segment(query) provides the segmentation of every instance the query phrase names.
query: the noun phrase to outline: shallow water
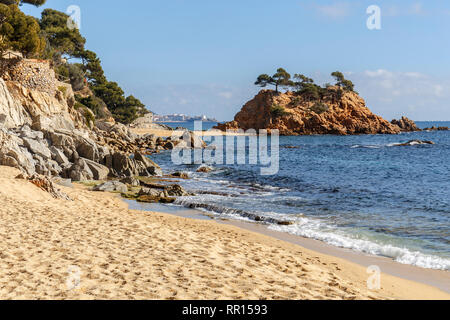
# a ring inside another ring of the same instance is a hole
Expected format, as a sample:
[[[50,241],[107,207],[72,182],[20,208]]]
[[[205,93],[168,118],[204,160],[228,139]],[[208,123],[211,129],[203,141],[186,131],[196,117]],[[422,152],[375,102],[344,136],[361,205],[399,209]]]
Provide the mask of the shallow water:
[[[259,217],[272,229],[321,240],[334,245],[368,253],[390,257],[399,262],[427,268],[450,270],[450,184],[448,176],[450,169],[450,132],[431,132],[409,133],[397,135],[323,136],[280,137],[280,172],[273,176],[260,176],[260,167],[248,165],[213,165],[214,169],[211,173],[196,173],[197,165],[173,166],[169,152],[153,157],[167,171],[187,171],[192,179],[181,182],[187,189],[196,192],[197,196],[177,199],[177,205],[206,211],[220,217],[249,220]],[[396,145],[413,139],[432,140],[436,145],[420,145],[401,147]],[[277,221],[291,221],[293,225],[278,225]],[[422,128],[432,126],[434,123],[418,123]],[[435,123],[439,126],[450,126],[450,123]]]

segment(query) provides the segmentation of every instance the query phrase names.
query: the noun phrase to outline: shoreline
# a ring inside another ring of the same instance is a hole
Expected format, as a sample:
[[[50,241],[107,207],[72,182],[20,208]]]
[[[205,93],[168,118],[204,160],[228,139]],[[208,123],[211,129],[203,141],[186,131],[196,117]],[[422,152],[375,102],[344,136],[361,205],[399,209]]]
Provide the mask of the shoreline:
[[[158,212],[131,210],[118,193],[90,192],[88,186],[75,184],[71,187],[59,186],[72,200],[57,199],[30,182],[16,177],[20,170],[0,166],[0,296],[6,299],[137,300],[187,300],[336,300],[431,299],[450,300],[450,295],[434,287],[382,273],[381,290],[370,290],[367,285],[368,276],[366,268],[346,260],[317,252],[295,244],[242,228],[213,221],[195,220]],[[75,269],[81,280],[75,286],[69,281]]]
[[[380,268],[381,272],[396,277],[406,280],[416,282],[436,288],[450,295],[450,272],[443,270],[429,269],[401,263],[397,262],[391,258],[368,254],[349,249],[333,246],[322,241],[269,229],[266,225],[259,223],[228,219],[217,219],[199,210],[185,208],[178,206],[169,206],[158,204],[154,204],[138,203],[132,200],[121,199],[128,204],[134,202],[136,203],[132,210],[156,212],[149,207],[155,206],[159,212],[189,219],[211,221],[218,224],[234,226],[240,229],[260,234],[278,240],[290,243],[312,251],[321,254],[344,260],[348,262],[353,263],[365,268],[376,265]],[[146,205],[150,208],[145,209]]]
[[[156,135],[156,136],[165,138],[170,137],[173,135],[179,136],[183,135],[185,131],[177,130],[152,129],[147,129],[129,128],[132,132],[139,135],[152,134]],[[250,136],[244,133],[239,133],[227,132],[216,129],[212,129],[205,131],[193,131],[193,133],[199,136],[209,137],[218,136]]]

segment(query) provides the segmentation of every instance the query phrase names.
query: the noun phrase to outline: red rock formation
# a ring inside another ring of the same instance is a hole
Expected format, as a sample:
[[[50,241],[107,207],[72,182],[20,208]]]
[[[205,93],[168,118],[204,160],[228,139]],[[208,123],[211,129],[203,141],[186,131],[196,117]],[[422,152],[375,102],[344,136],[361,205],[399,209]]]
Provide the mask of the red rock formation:
[[[219,130],[254,129],[258,130],[263,129],[271,130],[278,129],[281,135],[298,135],[331,134],[345,135],[354,134],[397,134],[401,131],[399,127],[374,114],[367,108],[363,99],[354,92],[343,92],[339,99],[339,87],[329,87],[327,96],[322,99],[319,106],[318,101],[310,101],[301,95],[292,92],[282,93],[276,93],[271,90],[263,90],[244,106],[240,112],[236,115],[234,121],[217,126]]]

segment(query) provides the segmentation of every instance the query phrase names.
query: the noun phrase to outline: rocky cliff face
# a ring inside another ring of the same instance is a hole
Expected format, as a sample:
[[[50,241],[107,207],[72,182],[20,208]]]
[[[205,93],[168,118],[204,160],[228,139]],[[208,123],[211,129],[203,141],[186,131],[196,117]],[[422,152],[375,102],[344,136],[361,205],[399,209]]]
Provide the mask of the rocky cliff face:
[[[102,180],[112,176],[122,177],[127,176],[146,176],[162,174],[161,169],[154,163],[140,154],[133,144],[136,137],[126,127],[113,123],[91,130],[86,123],[86,119],[74,108],[75,101],[71,86],[58,81],[46,62],[37,61],[33,62],[28,61],[24,63],[16,63],[7,70],[3,69],[0,81],[0,164],[18,168],[28,175],[39,174],[49,176],[59,176],[77,181],[88,180]],[[134,157],[130,157],[130,153],[134,153]]]
[[[340,96],[338,87],[329,87],[329,95],[323,98],[320,102],[312,101],[301,95],[290,92],[284,93],[276,93],[271,90],[263,90],[253,99],[247,103],[235,117],[234,121],[219,125],[217,128],[221,130],[250,129],[258,130],[263,129],[271,130],[278,129],[281,135],[298,135],[331,134],[345,135],[356,134],[396,134],[401,132],[399,127],[374,114],[367,108],[363,99],[354,92],[343,92]]]
[[[150,134],[139,136],[131,132],[127,126],[115,123],[113,119],[95,122],[95,126],[76,109],[74,94],[70,85],[58,81],[47,62],[28,60],[10,62],[2,60],[0,75],[0,164],[18,168],[29,176],[37,174],[53,177],[57,176],[75,181],[104,180],[110,177],[126,177],[163,175],[159,166],[144,155],[175,148],[205,147],[204,141],[188,131],[181,137],[160,138]]]

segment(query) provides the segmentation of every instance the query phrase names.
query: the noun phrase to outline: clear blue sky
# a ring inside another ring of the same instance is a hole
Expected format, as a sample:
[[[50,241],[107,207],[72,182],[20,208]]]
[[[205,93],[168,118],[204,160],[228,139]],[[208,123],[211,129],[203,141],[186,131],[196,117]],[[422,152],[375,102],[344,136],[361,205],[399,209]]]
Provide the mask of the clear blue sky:
[[[65,12],[69,5],[78,5],[81,10],[81,32],[87,39],[87,47],[101,57],[108,78],[119,83],[127,93],[137,96],[153,111],[163,114],[170,113],[204,114],[223,120],[232,119],[235,114],[259,89],[252,84],[260,73],[274,73],[276,68],[282,66],[292,73],[301,73],[312,76],[319,84],[331,81],[328,75],[335,70],[346,72],[373,111],[389,119],[405,114],[416,120],[450,120],[450,9],[449,0],[418,1],[400,0],[341,1],[327,0],[285,0],[281,1],[231,0],[226,1],[212,0],[139,0],[130,2],[98,0],[48,0],[45,6],[37,9],[27,5],[23,5],[23,11],[39,17],[41,9],[49,7]],[[382,29],[370,31],[366,26],[366,8],[374,3],[381,8]]]

